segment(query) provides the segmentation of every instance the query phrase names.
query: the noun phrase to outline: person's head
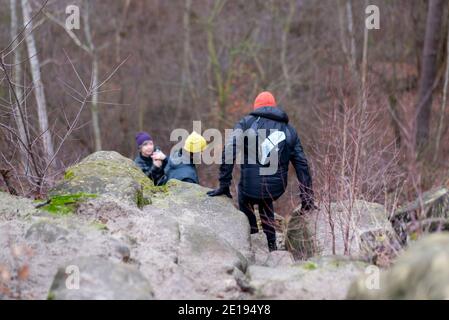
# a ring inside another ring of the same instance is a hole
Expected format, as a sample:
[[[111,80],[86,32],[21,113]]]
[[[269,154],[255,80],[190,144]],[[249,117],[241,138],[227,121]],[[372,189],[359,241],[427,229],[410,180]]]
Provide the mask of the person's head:
[[[258,108],[265,107],[275,107],[277,106],[276,101],[272,93],[265,91],[266,92],[261,92],[256,98],[253,105],[254,110]]]
[[[136,143],[138,148],[140,152],[143,156],[148,157],[152,154],[154,150],[154,146],[152,138],[147,132],[140,132],[136,134]]]
[[[183,150],[187,151],[192,154],[196,153],[201,152],[207,147],[207,143],[204,137],[194,131],[187,138],[184,144]]]

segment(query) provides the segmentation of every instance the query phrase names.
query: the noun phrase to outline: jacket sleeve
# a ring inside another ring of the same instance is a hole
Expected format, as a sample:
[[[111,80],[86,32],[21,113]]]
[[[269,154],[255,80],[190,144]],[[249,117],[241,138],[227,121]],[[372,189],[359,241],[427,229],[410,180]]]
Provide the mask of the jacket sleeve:
[[[167,165],[169,158],[170,157],[166,157],[163,161],[161,167],[158,167],[153,164],[149,173],[149,178],[153,180],[155,186],[160,186],[167,182],[167,178],[165,174],[165,168]]]
[[[222,161],[220,166],[219,177],[220,187],[230,187],[232,179],[232,174],[236,157],[237,150],[238,146],[238,141],[242,141],[241,137],[246,129],[246,117],[244,117],[236,124],[231,135],[225,145],[222,154]]]
[[[303,202],[307,202],[313,204],[313,195],[312,180],[308,163],[299,137],[294,129],[293,130],[294,134],[292,138],[293,142],[293,147],[290,154],[290,161],[295,169],[299,185],[301,199]]]
[[[140,157],[137,157],[134,161],[137,166],[141,169],[146,176],[150,177],[151,169]]]

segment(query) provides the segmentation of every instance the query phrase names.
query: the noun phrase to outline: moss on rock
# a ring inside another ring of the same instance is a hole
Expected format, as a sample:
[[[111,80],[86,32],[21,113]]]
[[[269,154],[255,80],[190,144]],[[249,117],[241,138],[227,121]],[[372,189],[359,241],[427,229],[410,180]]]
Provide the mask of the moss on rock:
[[[90,198],[95,198],[98,196],[94,194],[79,193],[74,194],[54,195],[49,199],[49,203],[41,207],[41,209],[46,211],[54,215],[69,215],[73,213],[76,209],[77,205],[81,202],[86,200]]]
[[[168,186],[155,186],[151,180],[136,166],[132,160],[125,157],[114,151],[100,151],[90,155],[77,164],[68,168],[64,175],[64,179],[53,189],[49,192],[52,196],[65,194],[88,193],[98,194],[100,196],[106,195],[136,206],[140,208],[151,203],[152,196],[158,193],[167,193]]]

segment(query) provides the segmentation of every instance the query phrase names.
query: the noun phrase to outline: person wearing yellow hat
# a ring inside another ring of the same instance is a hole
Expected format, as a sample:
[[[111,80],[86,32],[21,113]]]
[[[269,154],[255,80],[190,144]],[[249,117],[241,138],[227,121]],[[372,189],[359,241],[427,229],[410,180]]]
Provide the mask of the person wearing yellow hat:
[[[173,179],[191,183],[199,184],[199,180],[197,172],[197,168],[193,162],[193,154],[201,152],[207,147],[207,143],[204,137],[194,131],[187,138],[184,144],[183,148],[177,150],[170,155],[167,166],[165,168],[166,181]]]
[[[184,150],[185,150],[193,154],[194,153],[202,152],[207,146],[207,143],[204,137],[197,133],[197,132],[193,131],[187,138],[184,145]]]

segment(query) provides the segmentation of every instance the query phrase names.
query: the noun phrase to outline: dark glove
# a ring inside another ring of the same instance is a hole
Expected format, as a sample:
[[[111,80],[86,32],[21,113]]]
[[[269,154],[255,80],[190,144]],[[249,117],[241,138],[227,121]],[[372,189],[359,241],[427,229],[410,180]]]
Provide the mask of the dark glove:
[[[220,188],[210,191],[207,192],[207,195],[212,197],[216,196],[225,195],[230,198],[232,198],[229,187],[218,187]]]

